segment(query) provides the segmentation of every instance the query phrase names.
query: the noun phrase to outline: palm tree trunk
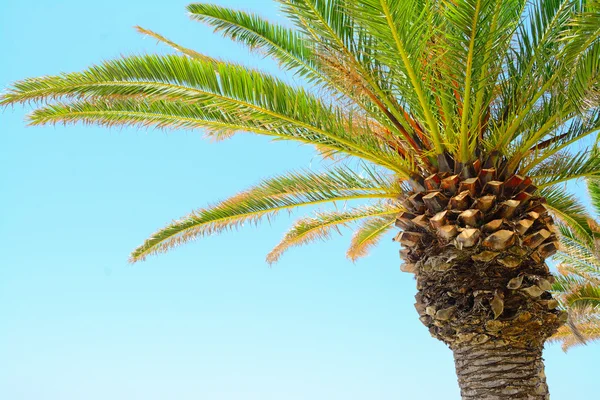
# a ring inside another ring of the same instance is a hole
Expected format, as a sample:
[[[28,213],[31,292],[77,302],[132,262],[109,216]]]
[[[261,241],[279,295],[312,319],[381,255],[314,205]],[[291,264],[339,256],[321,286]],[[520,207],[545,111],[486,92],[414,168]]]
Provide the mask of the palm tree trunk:
[[[544,344],[566,320],[566,313],[558,309],[558,303],[552,296],[553,276],[544,260],[558,250],[557,236],[552,219],[530,178],[506,174],[507,167],[483,169],[474,164],[464,167],[461,174],[447,175],[458,170],[435,174],[423,180],[403,202],[407,211],[398,214],[396,224],[402,230],[395,239],[404,246],[399,255],[406,262],[400,269],[416,274],[417,291],[415,307],[421,320],[433,337],[446,343],[454,352],[459,382],[464,400],[521,399],[539,400],[549,398],[543,370],[542,349]]]
[[[453,348],[457,374],[463,400],[490,400],[521,399],[540,400],[549,399],[549,393],[544,371],[541,346],[527,347],[517,347],[502,341],[489,341],[481,344],[461,344]]]
[[[547,290],[552,278],[545,263],[526,258],[518,268],[509,268],[502,264],[473,262],[473,256],[477,259],[480,254],[449,248],[435,256],[425,256],[417,265],[416,274],[418,291],[415,305],[421,320],[428,328],[433,337],[446,343],[454,353],[457,374],[463,400],[492,400],[517,399],[540,400],[550,398],[545,380],[542,350],[545,342],[565,321],[566,313],[556,309],[556,302]]]

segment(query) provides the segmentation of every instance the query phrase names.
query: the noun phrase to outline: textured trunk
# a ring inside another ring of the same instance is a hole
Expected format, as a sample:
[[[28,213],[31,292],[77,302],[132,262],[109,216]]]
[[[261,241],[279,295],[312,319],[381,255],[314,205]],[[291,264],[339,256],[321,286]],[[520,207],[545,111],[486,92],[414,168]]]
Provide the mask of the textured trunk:
[[[469,251],[449,248],[435,256],[424,257],[416,271],[418,292],[415,305],[421,320],[429,329],[432,336],[446,343],[453,351],[463,400],[480,400],[521,399],[540,400],[550,398],[543,371],[542,350],[544,343],[564,321],[565,314],[555,309],[555,302],[549,293],[538,286],[543,281],[552,279],[545,264],[525,259],[519,268],[509,268],[501,264],[473,262]],[[542,287],[547,290],[548,284],[543,282]]]
[[[545,378],[541,347],[518,347],[495,341],[489,341],[482,344],[462,344],[453,349],[459,383],[463,400],[490,400],[523,399],[540,400],[549,399],[549,393]]]

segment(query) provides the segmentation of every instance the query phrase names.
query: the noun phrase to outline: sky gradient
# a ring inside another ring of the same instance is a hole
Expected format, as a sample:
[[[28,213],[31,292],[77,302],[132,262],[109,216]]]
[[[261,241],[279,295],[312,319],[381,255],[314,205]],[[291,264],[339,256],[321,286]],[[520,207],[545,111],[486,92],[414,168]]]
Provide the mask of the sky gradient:
[[[169,253],[132,266],[127,263],[128,253],[157,228],[197,208],[235,193],[265,177],[299,168],[319,168],[319,161],[310,148],[242,134],[226,142],[210,143],[198,132],[171,132],[77,126],[25,127],[25,107],[0,112],[0,169],[2,176],[0,227],[0,400],[204,399],[209,400],[460,399],[450,350],[430,337],[413,309],[415,285],[412,275],[399,272],[398,246],[388,238],[367,258],[354,264],[344,258],[350,235],[292,250],[270,269],[263,258],[299,213],[268,223],[196,242]],[[128,0],[82,1],[0,0],[0,88],[25,77],[72,71],[122,55],[171,51],[134,31],[138,24],[201,52],[274,71],[276,66],[219,37],[186,16],[186,1]],[[553,400],[581,399],[598,390],[597,367],[600,345],[575,348],[567,354],[551,344],[545,352],[548,380]],[[281,17],[271,0],[222,0],[215,3],[252,10],[278,21]]]

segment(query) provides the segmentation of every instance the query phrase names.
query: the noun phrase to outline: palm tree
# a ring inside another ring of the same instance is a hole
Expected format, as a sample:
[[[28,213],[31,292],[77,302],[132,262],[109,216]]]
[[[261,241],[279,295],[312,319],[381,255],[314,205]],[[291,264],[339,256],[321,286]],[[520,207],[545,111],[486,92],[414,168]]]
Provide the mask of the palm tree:
[[[157,231],[131,254],[132,263],[198,238],[273,217],[279,211],[351,200],[365,200],[365,205],[321,212],[297,222],[267,257],[269,264],[277,261],[285,250],[318,239],[326,239],[340,227],[359,222],[347,254],[353,260],[363,256],[388,230],[401,229],[395,240],[402,245],[403,270],[415,273],[417,283],[416,310],[431,334],[453,350],[463,399],[547,399],[548,391],[543,370],[542,345],[566,321],[565,313],[555,308],[550,291],[554,280],[544,261],[559,247],[551,215],[569,224],[577,234],[589,234],[585,216],[576,212],[577,202],[558,185],[573,179],[600,177],[600,159],[584,148],[573,149],[572,144],[596,134],[600,127],[600,3],[596,0],[280,0],[282,10],[294,27],[267,22],[258,15],[209,4],[193,4],[187,7],[192,18],[210,25],[221,34],[275,59],[288,75],[278,77],[232,62],[221,61],[181,46],[149,30],[138,29],[175,49],[179,55],[123,57],[79,72],[17,81],[0,100],[0,104],[35,103],[40,106],[29,115],[31,125],[79,122],[109,126],[135,126],[177,129],[203,129],[210,138],[224,139],[240,131],[313,145],[324,158],[338,163],[321,171],[295,171],[271,178],[232,197],[196,211]],[[303,85],[288,83],[291,74]]]
[[[560,227],[562,231],[561,248],[555,258],[562,263],[558,266],[558,274],[553,288],[556,299],[560,302],[561,307],[569,311],[568,324],[561,326],[551,340],[562,342],[562,346],[565,351],[574,346],[584,344],[588,341],[595,341],[600,340],[600,224],[590,218],[588,222],[592,236],[582,237],[564,225]],[[600,216],[600,180],[593,180],[587,183],[592,204],[598,216]]]

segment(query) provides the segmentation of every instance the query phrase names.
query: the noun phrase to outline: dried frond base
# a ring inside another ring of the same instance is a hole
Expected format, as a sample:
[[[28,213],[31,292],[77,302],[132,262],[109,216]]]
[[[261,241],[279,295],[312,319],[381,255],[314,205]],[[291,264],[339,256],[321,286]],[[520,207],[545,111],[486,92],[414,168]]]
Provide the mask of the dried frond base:
[[[397,225],[405,230],[397,237],[404,247],[400,255],[416,275],[418,292],[415,305],[421,320],[429,329],[432,335],[448,344],[453,349],[488,341],[512,346],[538,348],[565,322],[565,314],[548,304],[553,304],[550,290],[553,279],[544,260],[555,252],[558,246],[552,220],[545,208],[543,199],[535,195],[536,189],[528,178],[515,175],[508,177],[499,176],[494,168],[479,170],[475,163],[461,174],[451,176],[447,171],[428,178],[427,182],[440,182],[439,186],[427,185],[431,190],[411,192],[404,201],[407,211],[398,216]]]

